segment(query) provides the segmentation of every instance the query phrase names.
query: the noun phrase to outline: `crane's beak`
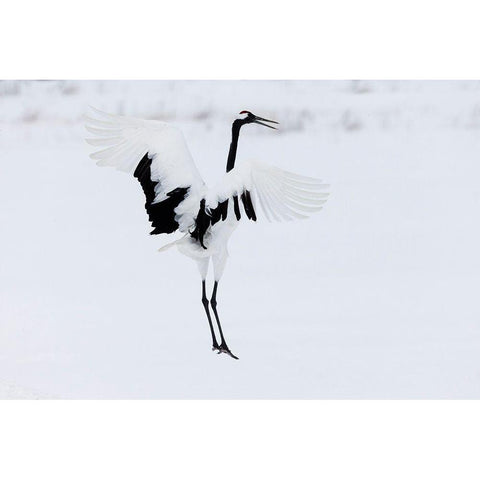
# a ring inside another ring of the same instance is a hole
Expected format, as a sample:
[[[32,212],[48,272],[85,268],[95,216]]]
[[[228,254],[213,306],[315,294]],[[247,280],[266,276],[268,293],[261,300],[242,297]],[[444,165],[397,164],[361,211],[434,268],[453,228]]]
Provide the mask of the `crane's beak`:
[[[275,127],[262,122],[267,122],[275,124],[279,125],[278,124],[278,122],[271,120],[266,119],[261,117],[255,116],[254,123],[256,123],[265,126],[269,128],[276,129],[276,127]]]

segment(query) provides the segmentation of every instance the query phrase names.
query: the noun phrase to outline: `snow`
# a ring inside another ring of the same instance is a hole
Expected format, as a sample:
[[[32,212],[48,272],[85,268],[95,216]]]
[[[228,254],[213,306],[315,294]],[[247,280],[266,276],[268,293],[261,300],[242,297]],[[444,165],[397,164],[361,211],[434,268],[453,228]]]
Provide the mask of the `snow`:
[[[0,82],[0,210],[2,259],[0,269],[0,398],[480,398],[479,226],[480,82],[280,82],[53,82]],[[158,254],[157,249],[173,237],[151,237],[140,186],[127,174],[97,167],[90,157],[82,117],[90,104],[107,111],[170,121],[183,129],[191,152],[205,180],[211,185],[223,176],[234,114],[245,109],[280,122],[279,132],[252,125],[240,138],[238,159],[257,159],[297,173],[323,179],[333,186],[324,210],[302,222],[241,224],[231,239],[229,260],[218,293],[218,308],[228,343],[240,361],[212,353],[196,265],[173,249]]]
[[[0,382],[0,399],[9,399],[16,400],[21,399],[30,400],[49,399],[53,399],[56,397],[49,396],[42,392],[34,391],[15,384]]]

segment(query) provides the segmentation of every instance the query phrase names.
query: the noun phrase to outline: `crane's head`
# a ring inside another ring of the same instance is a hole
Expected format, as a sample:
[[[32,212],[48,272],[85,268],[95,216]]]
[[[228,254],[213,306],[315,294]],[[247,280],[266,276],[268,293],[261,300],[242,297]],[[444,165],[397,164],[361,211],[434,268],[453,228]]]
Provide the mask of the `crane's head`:
[[[254,123],[265,126],[269,128],[275,129],[277,128],[273,126],[263,122],[273,123],[274,124],[278,124],[278,122],[260,117],[259,117],[248,111],[243,110],[238,114],[242,116],[240,118],[235,121],[238,122],[242,125],[252,123]]]

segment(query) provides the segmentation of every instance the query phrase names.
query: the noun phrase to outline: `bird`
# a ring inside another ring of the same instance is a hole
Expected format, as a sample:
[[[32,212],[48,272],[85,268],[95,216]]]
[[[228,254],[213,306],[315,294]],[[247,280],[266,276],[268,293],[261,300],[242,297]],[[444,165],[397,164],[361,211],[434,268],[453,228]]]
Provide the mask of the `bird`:
[[[238,359],[227,344],[217,309],[217,290],[227,262],[229,239],[241,220],[257,222],[259,211],[269,221],[279,221],[305,218],[323,208],[329,194],[328,185],[318,179],[293,173],[257,160],[243,161],[236,164],[237,149],[241,129],[248,125],[258,125],[276,130],[279,123],[256,115],[243,109],[231,125],[231,139],[226,166],[226,171],[217,183],[209,188],[203,180],[193,160],[182,131],[172,124],[158,120],[142,119],[113,114],[90,107],[92,111],[86,118],[85,129],[94,136],[85,139],[91,146],[102,147],[89,155],[100,166],[109,166],[130,174],[141,184],[145,197],[145,209],[152,227],[151,235],[162,235],[180,231],[184,236],[158,249],[162,252],[176,245],[179,252],[193,259],[197,264],[201,279],[202,303],[208,322],[214,352]],[[210,262],[213,268],[213,290],[209,301],[207,294],[206,280]],[[212,318],[211,310],[215,319],[216,329]]]

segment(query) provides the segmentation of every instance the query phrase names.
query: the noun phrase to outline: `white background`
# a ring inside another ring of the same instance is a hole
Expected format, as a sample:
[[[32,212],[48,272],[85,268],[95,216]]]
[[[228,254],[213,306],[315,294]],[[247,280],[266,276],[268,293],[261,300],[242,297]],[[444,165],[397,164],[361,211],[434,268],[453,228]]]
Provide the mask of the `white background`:
[[[283,10],[278,3],[255,4],[254,11],[248,3],[221,22],[211,13],[220,3],[202,3],[203,15],[189,15],[185,2],[173,5],[137,3],[135,11],[130,4],[122,11],[117,3],[102,9],[97,1],[92,9],[86,1],[76,10],[58,1],[33,5],[21,5],[2,16],[2,59],[3,77],[103,77],[152,78],[171,77],[208,78],[271,77],[309,78],[368,77],[393,78],[476,78],[476,15],[469,2],[432,2],[392,4],[383,2],[342,2],[310,10],[307,2],[296,2],[296,17],[287,3]],[[131,478],[134,472],[145,478],[175,478],[210,477],[213,470],[257,478],[269,475],[286,479],[293,466],[301,466],[305,478],[426,478],[479,477],[474,447],[478,416],[476,403],[405,403],[337,402],[330,411],[324,402],[294,403],[289,407],[277,403],[281,411],[272,410],[276,402],[265,404],[275,415],[275,424],[287,426],[283,435],[260,419],[266,415],[259,407],[265,403],[230,403],[237,410],[228,413],[228,402],[209,404],[228,420],[230,431],[237,433],[227,438],[203,424],[203,411],[193,416],[186,415],[187,403],[178,403],[169,410],[164,403],[150,404],[156,415],[137,403],[73,403],[70,412],[65,402],[8,405],[3,403],[2,439],[5,456],[2,465],[8,478],[64,478],[80,472],[92,478]],[[159,455],[160,447],[180,431],[185,439],[199,440],[194,445],[187,443],[181,453],[177,442],[166,453],[177,462],[166,461]],[[198,459],[196,451],[210,452],[212,444],[218,453],[215,468],[188,459]],[[110,423],[103,407],[112,411],[114,404],[118,409]],[[313,445],[326,454],[319,459],[309,448]],[[263,456],[244,449],[252,444]],[[339,427],[345,436],[337,442]],[[357,411],[352,415],[346,415],[349,407]]]

